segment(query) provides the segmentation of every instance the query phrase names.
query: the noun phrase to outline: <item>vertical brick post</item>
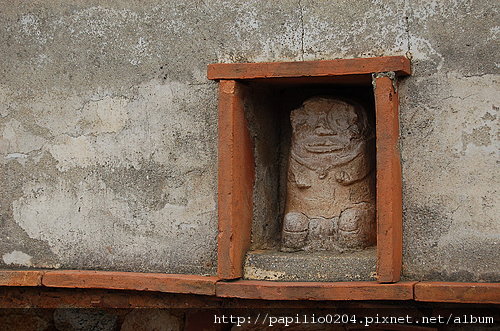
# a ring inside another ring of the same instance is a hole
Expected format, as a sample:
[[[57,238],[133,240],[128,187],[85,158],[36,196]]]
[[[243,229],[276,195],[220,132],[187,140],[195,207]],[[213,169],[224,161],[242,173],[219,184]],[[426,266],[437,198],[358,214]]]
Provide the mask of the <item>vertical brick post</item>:
[[[377,186],[377,280],[381,283],[388,283],[400,281],[402,259],[402,195],[401,168],[399,146],[399,130],[398,109],[399,105],[398,94],[394,87],[394,73],[374,74],[374,89],[376,108],[376,132]]]
[[[234,80],[221,80],[219,84],[219,143],[218,199],[219,226],[218,245],[218,277],[222,279],[235,279],[243,276],[243,264],[245,255],[250,245],[253,203],[254,165],[253,148],[244,112],[244,93],[245,87],[240,83]]]

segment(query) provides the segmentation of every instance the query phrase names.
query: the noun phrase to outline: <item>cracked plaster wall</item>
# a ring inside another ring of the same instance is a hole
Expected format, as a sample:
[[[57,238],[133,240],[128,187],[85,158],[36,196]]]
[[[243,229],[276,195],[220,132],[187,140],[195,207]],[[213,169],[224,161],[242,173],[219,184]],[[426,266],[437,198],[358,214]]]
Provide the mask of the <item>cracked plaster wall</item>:
[[[401,81],[401,142],[404,194],[404,272],[405,278],[485,281],[500,280],[500,226],[497,196],[498,178],[498,66],[499,5],[492,1],[397,1],[314,1],[310,0],[248,1],[57,1],[3,2],[0,11],[0,167],[0,251],[2,268],[69,268],[213,274],[216,268],[217,207],[216,203],[217,115],[216,84],[205,79],[206,64],[216,62],[292,61],[407,54],[412,57],[414,75]]]

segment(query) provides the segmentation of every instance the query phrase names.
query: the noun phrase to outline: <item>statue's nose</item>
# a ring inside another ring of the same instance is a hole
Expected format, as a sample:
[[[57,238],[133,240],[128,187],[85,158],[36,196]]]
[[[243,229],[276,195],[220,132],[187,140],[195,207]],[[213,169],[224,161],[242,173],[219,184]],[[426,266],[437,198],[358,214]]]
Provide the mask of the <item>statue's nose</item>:
[[[322,116],[317,123],[315,128],[315,132],[316,134],[321,136],[328,135],[335,135],[336,133],[328,124],[325,118]]]

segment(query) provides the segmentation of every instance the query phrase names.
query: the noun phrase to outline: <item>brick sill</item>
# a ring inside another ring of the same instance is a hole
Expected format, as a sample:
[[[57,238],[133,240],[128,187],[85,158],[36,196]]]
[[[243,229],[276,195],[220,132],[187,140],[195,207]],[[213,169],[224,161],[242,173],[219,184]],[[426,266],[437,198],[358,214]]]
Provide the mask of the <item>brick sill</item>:
[[[465,283],[421,281],[407,281],[390,284],[382,284],[375,282],[285,282],[241,280],[225,281],[213,276],[124,272],[69,270],[2,270],[0,274],[0,286],[9,287],[37,287],[120,290],[161,292],[166,293],[207,295],[222,298],[258,299],[269,300],[319,300],[336,301],[359,300],[408,300],[428,302],[467,303],[490,304],[500,304],[500,283]]]

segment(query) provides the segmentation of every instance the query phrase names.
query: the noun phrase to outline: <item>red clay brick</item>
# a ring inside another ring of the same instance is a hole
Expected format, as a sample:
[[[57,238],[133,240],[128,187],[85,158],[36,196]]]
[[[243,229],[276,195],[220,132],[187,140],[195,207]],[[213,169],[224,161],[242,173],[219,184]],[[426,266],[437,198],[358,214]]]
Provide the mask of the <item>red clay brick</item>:
[[[367,74],[382,72],[392,71],[400,75],[409,75],[411,72],[409,59],[403,56],[389,56],[383,57],[344,59],[329,60],[321,61],[287,62],[265,63],[226,63],[210,64],[208,67],[207,77],[212,80],[229,79],[248,79],[267,78],[290,77],[320,77]]]
[[[333,283],[323,282],[284,282],[262,281],[239,280],[231,282],[217,282],[216,289],[217,296],[224,297],[232,297],[250,299],[281,300],[409,300],[413,299],[413,287],[416,282],[402,282],[394,284],[380,284],[376,282],[337,282]]]
[[[376,108],[376,122],[377,196],[377,280],[382,283],[397,282],[400,278],[402,259],[402,189],[400,155],[398,146],[399,132],[398,109],[398,94],[394,89],[393,82],[388,76],[376,78],[375,96]]]
[[[420,282],[415,285],[415,301],[441,302],[462,303],[473,303],[496,304],[500,304],[500,283],[464,283],[442,282]]]
[[[174,293],[200,294],[215,295],[215,287],[216,277],[211,277],[192,275],[168,274],[145,273],[125,272],[95,271],[67,270],[59,271],[47,271],[42,280],[42,285],[49,287],[74,288],[92,288],[149,291],[154,291]]]
[[[250,243],[253,201],[254,166],[253,147],[244,114],[243,100],[244,87],[236,81],[220,81],[219,92],[219,157],[218,190],[219,231],[218,240],[218,276],[223,279],[230,279],[242,277],[243,273],[243,260]]]
[[[4,270],[0,272],[0,286],[40,286],[42,277],[44,271],[30,270]]]

